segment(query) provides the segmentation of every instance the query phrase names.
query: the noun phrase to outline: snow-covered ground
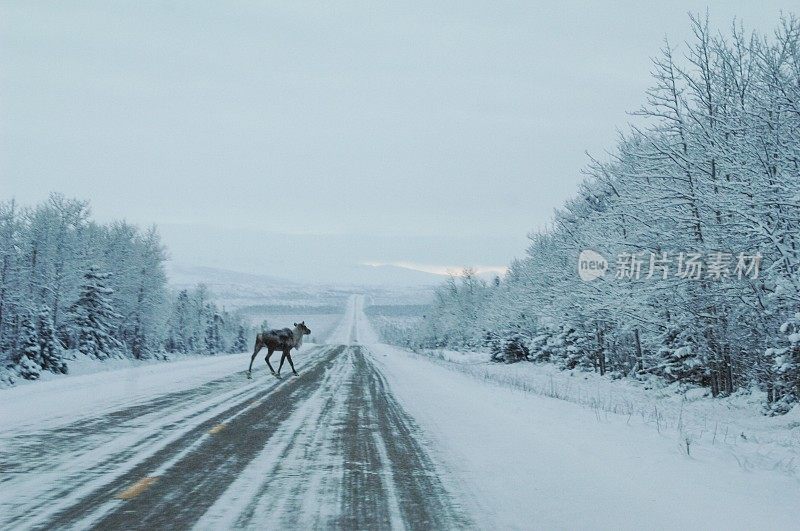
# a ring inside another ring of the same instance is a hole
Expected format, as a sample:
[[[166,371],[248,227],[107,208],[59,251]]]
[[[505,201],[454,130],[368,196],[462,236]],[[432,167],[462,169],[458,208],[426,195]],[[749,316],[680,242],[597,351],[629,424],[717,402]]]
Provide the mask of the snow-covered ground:
[[[624,417],[627,425],[645,425],[674,440],[679,452],[686,453],[687,438],[691,456],[708,451],[723,452],[735,465],[745,469],[775,470],[800,478],[800,408],[796,408],[787,415],[771,417],[762,414],[764,398],[755,392],[743,392],[727,398],[711,398],[707,390],[697,388],[677,389],[675,385],[666,386],[658,380],[639,382],[628,379],[614,380],[581,370],[563,371],[550,364],[519,363],[510,365],[489,362],[485,353],[434,350],[419,354],[424,360],[499,386],[575,403],[590,409],[605,420],[612,415]]]
[[[795,450],[793,420],[758,417],[749,406],[695,398],[682,402],[636,386],[523,364],[509,366],[484,363],[477,355],[446,352],[431,357],[381,344],[363,312],[364,297],[354,296],[327,346],[306,346],[293,357],[301,377],[277,380],[268,374],[260,355],[251,381],[245,378],[248,354],[190,359],[76,375],[0,391],[0,527],[124,527],[135,521],[138,525],[211,528],[228,527],[411,527],[501,529],[800,529],[800,485],[791,465]]]
[[[453,474],[453,481],[471,497],[476,507],[474,517],[488,526],[507,528],[578,529],[699,529],[707,528],[748,529],[800,529],[798,504],[800,485],[795,478],[778,472],[742,469],[723,451],[696,450],[688,457],[675,439],[639,423],[629,424],[626,415],[608,414],[562,400],[545,397],[487,381],[434,364],[418,356],[384,345],[369,345],[398,400],[432,440],[438,457]]]
[[[158,396],[195,388],[208,382],[246,370],[250,359],[250,352],[217,356],[185,356],[176,360],[165,361],[157,360],[144,361],[124,360],[81,360],[70,364],[70,375],[47,375],[46,379],[0,390],[0,435],[55,427],[84,418],[91,418],[114,410],[150,400]],[[301,352],[315,348],[314,343],[305,343]],[[262,367],[263,361],[258,365],[254,363],[254,371]]]
[[[191,389],[208,382],[246,369],[250,358],[245,353],[210,357],[206,356],[189,358],[180,361],[131,364],[124,368],[115,363],[103,364],[87,363],[86,374],[68,375],[30,384],[0,390],[0,435],[17,434],[32,430],[49,429],[85,418],[92,418],[117,409],[146,401],[163,394]]]
[[[791,459],[779,462],[774,471],[739,464],[736,451],[754,463],[760,450],[758,445],[744,452],[740,433],[730,433],[734,418],[717,414],[719,425],[728,424],[727,438],[718,426],[716,440],[697,432],[704,414],[684,405],[685,434],[698,440],[690,443],[690,456],[686,451],[686,439],[665,410],[663,430],[645,418],[635,418],[628,410],[642,406],[643,394],[611,383],[604,388],[596,381],[573,385],[532,369],[520,376],[509,376],[521,366],[477,366],[477,358],[462,364],[434,359],[364,339],[393,393],[430,439],[437,456],[453,476],[450,480],[472,501],[474,519],[487,527],[559,529],[691,529],[717,528],[740,529],[800,529],[800,481],[783,471],[792,469]],[[775,440],[786,439],[790,448],[793,435],[785,425],[777,425],[769,431]],[[363,335],[369,326],[362,316],[358,327]],[[762,420],[749,415],[756,426]],[[762,449],[768,453],[776,447],[770,445]],[[549,392],[566,400],[548,397]],[[776,456],[760,456],[775,461]],[[658,401],[653,397],[646,407]]]

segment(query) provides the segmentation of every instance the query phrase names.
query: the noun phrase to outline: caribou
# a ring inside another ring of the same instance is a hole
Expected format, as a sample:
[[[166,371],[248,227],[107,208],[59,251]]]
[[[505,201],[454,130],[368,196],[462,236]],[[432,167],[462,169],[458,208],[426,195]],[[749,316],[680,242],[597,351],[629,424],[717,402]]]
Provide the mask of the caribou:
[[[303,321],[299,323],[294,323],[294,329],[285,328],[266,331],[257,334],[254,350],[251,359],[248,371],[248,379],[252,378],[251,372],[254,359],[260,350],[265,347],[268,349],[265,359],[267,365],[274,376],[281,378],[280,373],[284,360],[288,360],[290,366],[294,375],[299,376],[294,367],[290,352],[293,349],[298,349],[302,344],[304,335],[310,335],[311,331]],[[273,368],[269,361],[272,354],[277,350],[282,351],[282,355],[277,373]]]

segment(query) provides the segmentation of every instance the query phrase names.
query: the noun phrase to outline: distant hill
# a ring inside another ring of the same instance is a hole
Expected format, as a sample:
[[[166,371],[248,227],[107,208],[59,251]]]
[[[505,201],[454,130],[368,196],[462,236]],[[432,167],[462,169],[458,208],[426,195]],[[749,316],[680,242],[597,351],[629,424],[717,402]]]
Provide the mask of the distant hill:
[[[170,284],[176,287],[190,287],[202,282],[208,285],[219,285],[232,284],[254,286],[260,285],[269,286],[296,286],[297,283],[278,277],[248,273],[212,267],[183,265],[168,261],[166,265],[167,276]]]
[[[398,266],[388,265],[372,266],[368,265],[340,266],[327,268],[324,275],[319,275],[318,281],[301,283],[275,276],[248,273],[213,267],[185,265],[167,261],[167,274],[170,285],[178,289],[192,287],[202,282],[219,295],[249,297],[261,295],[265,296],[272,295],[276,291],[301,290],[305,287],[314,286],[318,288],[324,286],[348,287],[409,286],[433,286],[444,281],[446,276],[429,273]]]
[[[339,268],[338,284],[347,284],[369,286],[427,286],[441,284],[447,277],[445,276],[416,270],[404,267],[392,265],[357,265],[349,268],[343,267]]]
[[[173,263],[173,278],[175,283],[197,281],[257,284],[284,285],[291,282],[301,286],[429,286],[443,281],[447,276],[413,269],[404,263],[459,265],[491,264],[487,257],[498,256],[496,263],[506,263],[513,258],[500,250],[497,238],[409,237],[405,238],[362,234],[287,234],[260,230],[167,224],[158,227]],[[259,278],[245,278],[235,272],[246,272]],[[190,267],[200,265],[207,268]]]
[[[313,287],[315,292],[325,288],[335,289],[372,288],[385,287],[389,288],[408,287],[432,287],[440,284],[447,279],[447,275],[432,273],[395,265],[370,265],[336,266],[326,268],[324,274],[320,274],[316,282],[298,282],[275,276],[248,273],[219,268],[203,266],[191,266],[167,262],[167,272],[170,285],[179,288],[188,288],[204,282],[217,296],[232,298],[242,298],[267,297],[290,291],[303,291]],[[478,275],[488,281],[495,275],[487,273]]]

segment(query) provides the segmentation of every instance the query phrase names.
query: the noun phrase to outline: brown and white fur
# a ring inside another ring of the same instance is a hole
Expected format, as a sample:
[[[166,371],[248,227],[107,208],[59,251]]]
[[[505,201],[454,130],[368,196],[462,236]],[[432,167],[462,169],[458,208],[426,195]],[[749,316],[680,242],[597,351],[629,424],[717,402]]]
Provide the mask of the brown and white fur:
[[[310,335],[311,331],[303,321],[300,323],[294,323],[294,329],[285,328],[280,330],[276,329],[259,333],[257,334],[255,346],[251,359],[248,371],[248,378],[251,378],[252,365],[255,358],[258,353],[265,346],[268,350],[265,360],[272,374],[280,379],[280,373],[284,360],[288,360],[290,366],[295,376],[298,375],[294,367],[290,352],[293,348],[298,349],[302,344],[304,335]],[[273,368],[269,360],[275,350],[282,351],[282,355],[277,373]]]

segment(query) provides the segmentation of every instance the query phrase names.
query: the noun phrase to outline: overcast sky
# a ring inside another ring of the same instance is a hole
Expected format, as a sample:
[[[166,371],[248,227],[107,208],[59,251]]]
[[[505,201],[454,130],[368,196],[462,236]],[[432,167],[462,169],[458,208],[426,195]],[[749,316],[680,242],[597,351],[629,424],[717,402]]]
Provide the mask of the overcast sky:
[[[163,226],[166,243],[181,249],[181,261],[202,261],[216,242],[194,226],[213,227],[215,234],[234,231],[338,235],[337,261],[402,262],[436,267],[455,265],[501,265],[524,251],[526,232],[546,225],[554,209],[574,193],[588,152],[602,155],[642,101],[650,65],[666,34],[676,45],[689,36],[687,12],[709,10],[713,24],[727,28],[735,15],[750,29],[769,31],[792,2],[753,1],[731,2],[644,1],[574,2],[299,2],[16,2],[0,1],[0,197],[32,205],[54,190],[91,201],[95,218],[104,221],[118,218]],[[255,270],[259,265],[236,256],[218,257],[218,265]],[[377,239],[385,243],[372,252],[363,243]],[[206,249],[194,257],[187,239]],[[360,242],[357,257],[349,251],[347,241]],[[255,244],[268,252],[268,234]]]

